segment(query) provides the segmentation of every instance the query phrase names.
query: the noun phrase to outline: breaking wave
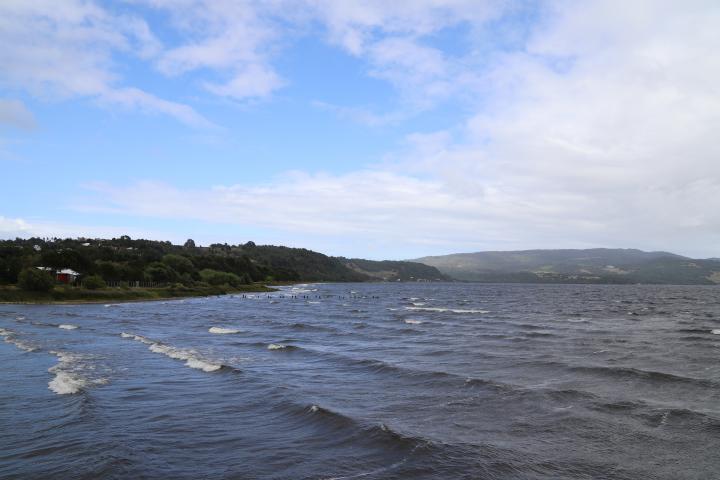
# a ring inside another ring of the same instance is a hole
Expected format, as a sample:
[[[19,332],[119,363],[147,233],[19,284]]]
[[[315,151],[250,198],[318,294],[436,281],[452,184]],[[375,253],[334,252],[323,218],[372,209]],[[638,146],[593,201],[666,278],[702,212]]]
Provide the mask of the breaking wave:
[[[27,352],[33,352],[38,350],[38,348],[31,344],[17,338],[15,332],[2,328],[0,328],[0,336],[4,337],[4,342],[12,344],[18,348]]]
[[[406,306],[405,309],[415,311],[440,312],[438,313],[448,312],[460,314],[486,314],[491,312],[487,310],[475,309],[455,309],[451,308],[431,307],[410,306]]]
[[[123,332],[120,334],[122,338],[132,339],[147,345],[150,351],[161,354],[173,359],[185,361],[185,365],[191,368],[201,370],[205,372],[213,372],[222,369],[224,365],[212,362],[202,358],[198,354],[195,350],[178,348],[159,342],[154,341],[142,336]]]
[[[241,333],[241,330],[228,328],[220,327],[210,327],[208,331],[210,332],[208,333],[221,334],[234,334]]]
[[[54,374],[54,378],[48,383],[48,388],[57,394],[61,395],[78,393],[92,386],[107,384],[107,378],[94,378],[89,374],[93,373],[94,367],[86,363],[87,357],[82,355],[72,353],[56,351],[51,351],[52,354],[58,357],[58,364],[48,369],[48,372]]]

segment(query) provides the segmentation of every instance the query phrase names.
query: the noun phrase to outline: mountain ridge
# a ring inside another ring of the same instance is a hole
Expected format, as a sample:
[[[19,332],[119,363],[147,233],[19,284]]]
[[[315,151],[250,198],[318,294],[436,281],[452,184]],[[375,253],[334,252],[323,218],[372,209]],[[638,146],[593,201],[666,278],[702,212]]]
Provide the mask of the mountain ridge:
[[[511,283],[606,283],[619,284],[638,283],[661,284],[720,284],[720,261],[713,259],[696,259],[664,251],[646,251],[630,248],[593,248],[589,249],[542,249],[507,251],[485,251],[434,256],[428,256],[410,260],[435,267],[442,273],[454,279],[463,281]]]

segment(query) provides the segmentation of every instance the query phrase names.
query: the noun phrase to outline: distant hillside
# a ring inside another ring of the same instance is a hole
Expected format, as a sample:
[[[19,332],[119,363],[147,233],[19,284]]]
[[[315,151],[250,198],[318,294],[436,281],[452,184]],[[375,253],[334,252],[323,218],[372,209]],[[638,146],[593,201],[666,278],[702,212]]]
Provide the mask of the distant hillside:
[[[450,278],[442,274],[437,268],[420,263],[403,261],[375,261],[360,259],[350,259],[339,257],[338,258],[343,265],[357,273],[371,277],[376,280],[389,281],[448,281]]]
[[[458,280],[485,282],[570,283],[642,283],[665,284],[720,284],[720,261],[713,259],[697,260],[666,252],[649,252],[633,249],[567,249],[561,250],[493,251],[425,257],[413,261],[436,267],[442,273]]]
[[[45,271],[57,271],[68,269],[78,273],[79,282],[90,276],[98,276],[107,283],[130,284],[141,282],[151,282],[162,285],[182,284],[191,288],[208,284],[230,283],[234,285],[274,281],[319,281],[338,282],[442,280],[446,279],[436,268],[416,263],[397,261],[383,262],[332,257],[306,249],[267,245],[257,245],[252,242],[237,245],[215,244],[206,247],[198,246],[190,239],[183,245],[174,245],[169,242],[138,239],[123,236],[111,239],[46,239],[40,238],[0,240],[0,284],[17,284],[21,271],[40,267]]]

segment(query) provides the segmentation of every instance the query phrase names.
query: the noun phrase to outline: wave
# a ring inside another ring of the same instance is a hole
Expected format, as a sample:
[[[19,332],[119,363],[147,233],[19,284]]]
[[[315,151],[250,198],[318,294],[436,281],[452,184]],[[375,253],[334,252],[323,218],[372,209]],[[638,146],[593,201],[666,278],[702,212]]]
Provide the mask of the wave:
[[[210,332],[208,333],[221,334],[234,334],[241,333],[241,330],[228,328],[220,327],[210,327],[208,331]]]
[[[47,370],[49,373],[53,373],[54,377],[48,384],[49,389],[59,395],[74,394],[78,393],[91,386],[107,384],[107,378],[93,378],[88,375],[94,370],[93,366],[86,365],[85,361],[87,357],[78,354],[56,351],[51,351],[52,354],[58,357],[59,363]]]
[[[458,309],[435,307],[425,307],[407,306],[403,308],[407,309],[405,310],[418,311],[437,312],[441,313],[448,312],[460,314],[486,314],[491,312],[487,310],[475,309]]]
[[[714,329],[710,332],[713,334],[720,335],[720,329]]]
[[[404,323],[408,324],[412,324],[415,325],[425,323],[421,320],[411,319],[406,319],[405,318]]]
[[[39,348],[29,343],[22,340],[16,338],[16,333],[12,331],[2,328],[0,328],[0,336],[2,336],[5,342],[12,344],[18,348],[27,352],[33,352],[39,350]]]
[[[129,334],[124,332],[119,335],[123,338],[127,338],[135,340],[147,345],[150,351],[164,355],[170,358],[185,361],[185,365],[191,368],[201,370],[205,372],[215,372],[225,367],[223,364],[215,363],[199,357],[197,353],[193,350],[174,347],[163,343],[154,341],[139,335]]]
[[[682,376],[669,373],[648,370],[644,370],[628,367],[583,366],[569,366],[570,370],[583,373],[598,374],[619,378],[639,379],[656,382],[689,384],[712,388],[720,388],[719,383],[709,380]]]
[[[267,349],[270,350],[296,350],[300,348],[292,345],[291,345],[280,343],[272,343],[267,345]]]
[[[399,432],[382,422],[376,424],[366,423],[346,415],[315,404],[302,407],[295,405],[288,406],[292,413],[301,418],[324,424],[334,430],[347,429],[351,435],[347,440],[352,443],[361,442],[369,442],[387,448],[413,451],[417,448],[423,446],[429,446],[433,443],[425,438],[408,435]]]
[[[79,328],[78,326],[70,324],[62,324],[58,325],[58,328],[68,330],[74,330]]]

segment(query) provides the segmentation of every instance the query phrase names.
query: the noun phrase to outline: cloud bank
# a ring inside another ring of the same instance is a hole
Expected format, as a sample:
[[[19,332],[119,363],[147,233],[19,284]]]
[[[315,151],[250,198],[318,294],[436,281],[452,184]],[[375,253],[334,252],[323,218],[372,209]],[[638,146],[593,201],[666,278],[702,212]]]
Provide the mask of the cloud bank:
[[[415,112],[451,102],[462,105],[462,116],[442,131],[420,131],[407,136],[404,147],[387,153],[387,162],[342,175],[318,172],[292,172],[259,185],[246,185],[229,178],[225,185],[185,190],[153,179],[127,185],[95,185],[89,192],[95,209],[116,214],[256,226],[314,237],[313,246],[320,248],[346,236],[384,242],[388,256],[468,250],[548,247],[632,246],[706,256],[717,255],[720,233],[720,147],[716,139],[720,126],[720,8],[715,1],[546,2],[532,8],[521,2],[420,1],[400,6],[391,2],[174,2],[137,0],[167,14],[173,28],[188,35],[182,44],[165,48],[139,19],[120,33],[104,27],[115,20],[86,4],[78,4],[77,18],[93,19],[91,26],[71,35],[54,28],[46,41],[73,46],[81,38],[92,37],[100,46],[87,57],[69,59],[59,51],[25,63],[11,55],[40,56],[34,46],[0,59],[18,67],[2,75],[5,82],[45,84],[64,94],[96,95],[113,102],[160,111],[190,124],[201,122],[194,110],[118,84],[107,67],[109,52],[136,44],[163,76],[211,69],[216,75],[200,85],[208,92],[237,100],[270,96],[289,82],[272,66],[286,40],[314,34],[362,62],[368,76],[384,80],[396,90],[405,111],[385,117],[357,108],[317,104],[340,117],[379,126],[403,121]],[[453,28],[465,47],[457,50],[437,38]],[[63,70],[65,60],[81,73],[67,81],[49,65]],[[68,14],[43,21],[71,25],[76,17]],[[509,18],[531,12],[531,20],[502,23]],[[496,32],[504,41],[494,49],[487,46]]]

